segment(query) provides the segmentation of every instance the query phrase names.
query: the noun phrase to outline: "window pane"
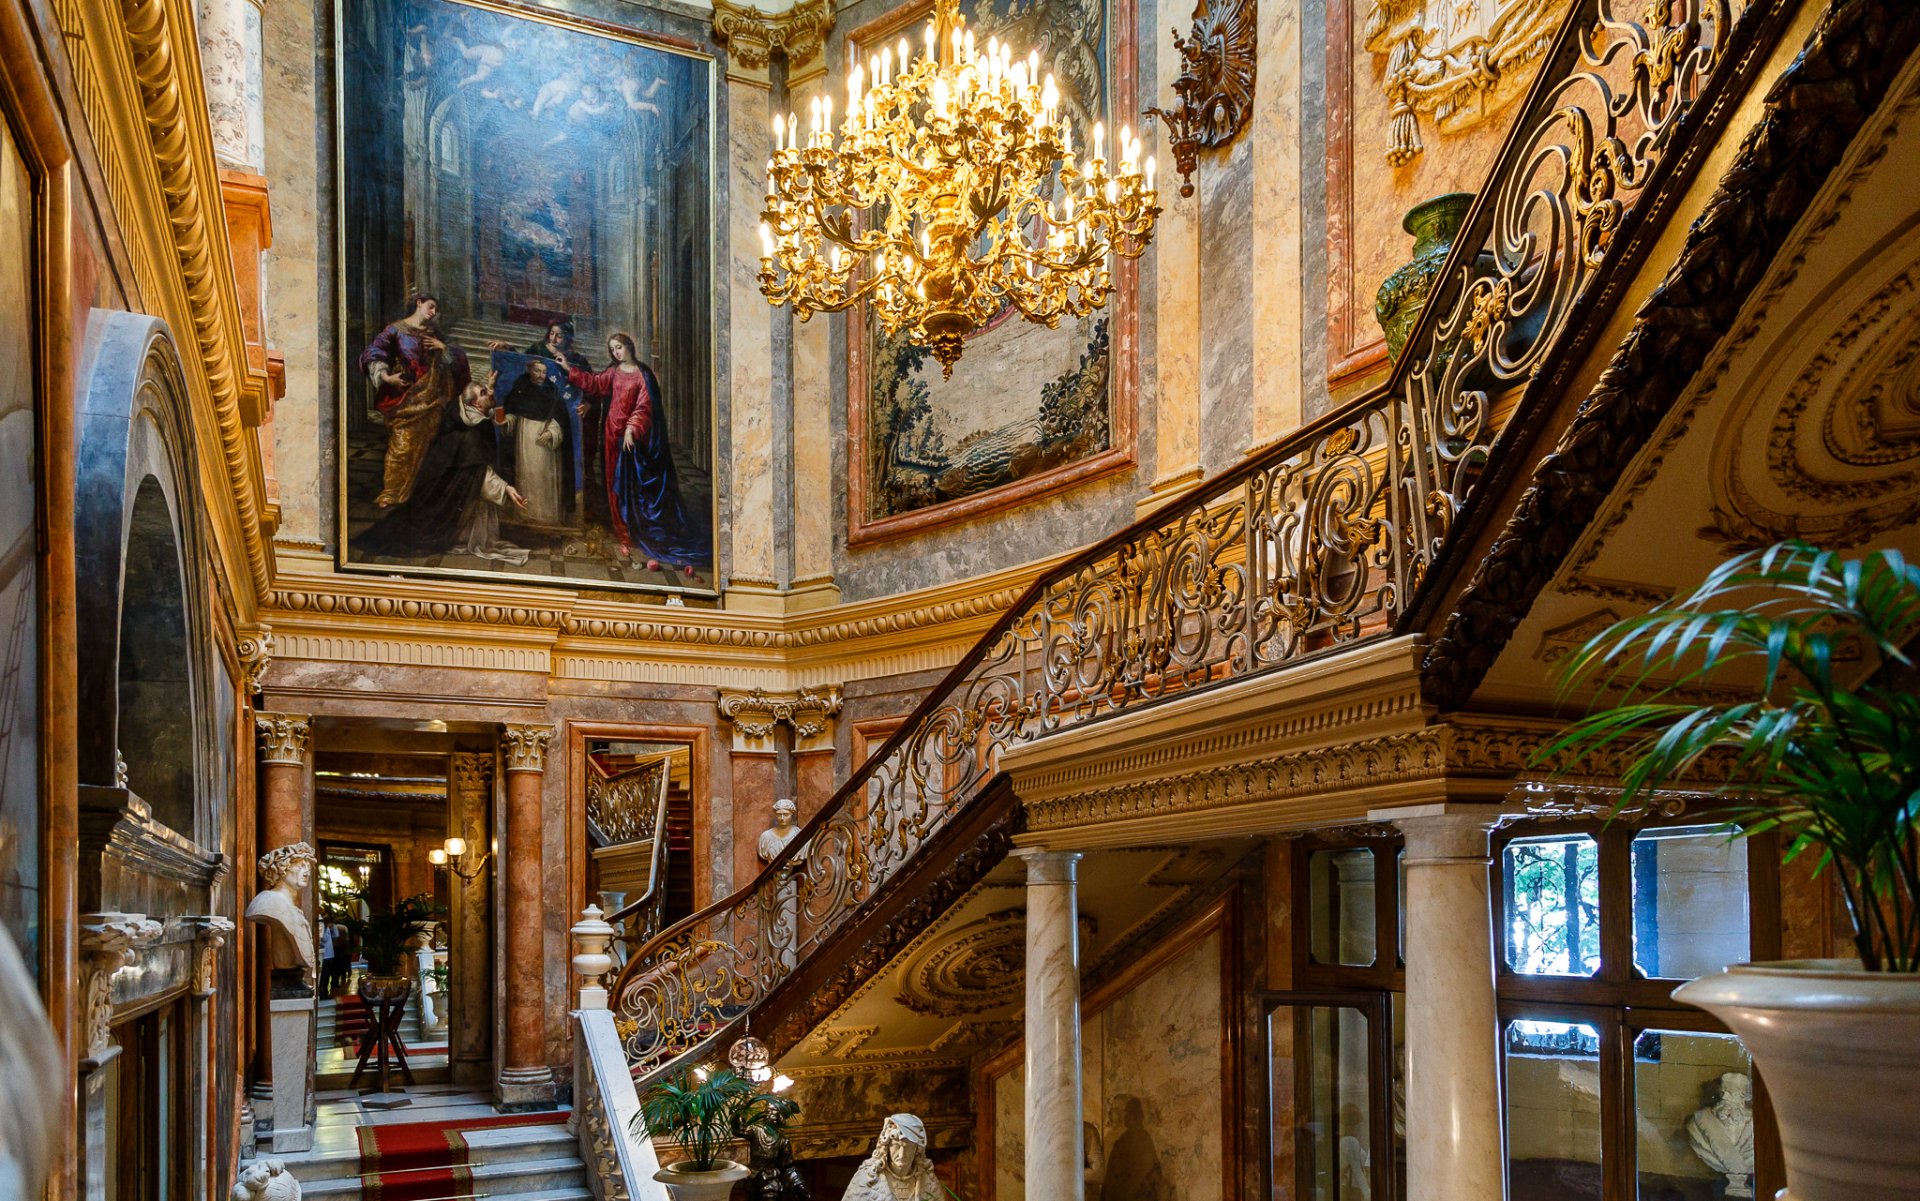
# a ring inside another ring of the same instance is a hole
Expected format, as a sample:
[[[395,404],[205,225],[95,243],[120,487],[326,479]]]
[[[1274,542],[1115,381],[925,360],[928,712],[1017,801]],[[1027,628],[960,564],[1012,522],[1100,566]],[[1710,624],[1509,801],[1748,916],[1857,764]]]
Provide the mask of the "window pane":
[[[1270,1085],[1272,1092],[1274,1201],[1371,1201],[1370,1035],[1365,1014],[1351,1007],[1283,1006],[1269,1015]]]
[[[1747,960],[1750,956],[1747,862],[1744,845],[1717,827],[1700,826],[1648,831],[1634,838],[1631,852],[1634,889],[1633,924],[1635,966],[1649,978],[1689,979]]]
[[[1512,971],[1528,974],[1565,975],[1593,975],[1599,964],[1598,846],[1590,836],[1576,835],[1517,840],[1506,846],[1504,866],[1507,961]]]
[[[1751,1063],[1741,1042],[1730,1035],[1648,1030],[1636,1038],[1634,1068],[1637,1145],[1638,1197],[1643,1201],[1702,1201],[1753,1196],[1754,1153]]]
[[[1598,1031],[1584,1024],[1521,1020],[1508,1023],[1506,1034],[1506,1081],[1510,1201],[1601,1201],[1603,1196],[1599,1042]]]
[[[1310,953],[1313,961],[1324,964],[1371,965],[1375,958],[1375,855],[1369,848],[1313,851],[1309,861],[1312,902]]]

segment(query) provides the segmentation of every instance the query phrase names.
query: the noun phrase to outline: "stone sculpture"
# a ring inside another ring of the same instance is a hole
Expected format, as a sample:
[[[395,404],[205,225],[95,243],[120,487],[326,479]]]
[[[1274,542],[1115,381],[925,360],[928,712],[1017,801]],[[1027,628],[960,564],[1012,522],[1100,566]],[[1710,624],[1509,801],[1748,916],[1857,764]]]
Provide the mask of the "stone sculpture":
[[[256,1159],[244,1165],[230,1194],[231,1201],[300,1201],[302,1192],[300,1184],[279,1159]]]
[[[258,859],[258,870],[269,886],[256,894],[246,909],[247,920],[267,926],[274,997],[311,996],[314,979],[315,957],[311,925],[301,906],[301,891],[309,885],[316,856],[311,846],[303,840],[270,850]]]
[[[757,854],[762,863],[768,863],[785,850],[799,832],[796,822],[797,809],[794,801],[786,798],[776,799],[773,805],[774,825],[761,833],[757,845]]]
[[[873,1151],[856,1171],[844,1195],[844,1201],[943,1201],[944,1193],[927,1153],[928,1136],[922,1119],[910,1114],[894,1114],[885,1120]]]
[[[1694,1154],[1710,1169],[1723,1175],[1727,1183],[1725,1195],[1730,1198],[1753,1198],[1754,1140],[1751,1078],[1743,1073],[1729,1072],[1707,1085],[1706,1104],[1687,1119],[1685,1129]]]

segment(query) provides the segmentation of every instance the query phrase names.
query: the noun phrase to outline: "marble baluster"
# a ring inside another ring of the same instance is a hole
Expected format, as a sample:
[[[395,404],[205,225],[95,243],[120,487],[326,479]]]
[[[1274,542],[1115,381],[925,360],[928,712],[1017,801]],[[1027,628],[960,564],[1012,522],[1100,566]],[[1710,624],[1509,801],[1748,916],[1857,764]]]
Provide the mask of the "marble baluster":
[[[1080,853],[1027,849],[1014,852],[1027,865],[1025,1019],[1025,1181],[1027,1197],[1055,1201],[1083,1201],[1083,1111],[1080,991],[1076,870]]]
[[[1489,892],[1490,834],[1502,815],[1487,805],[1434,804],[1373,812],[1374,821],[1392,821],[1405,835],[1405,1019],[1408,1201],[1502,1200],[1506,1183],[1499,1073],[1499,1035],[1496,1011],[1492,914]]]
[[[506,809],[503,888],[506,907],[506,953],[504,957],[505,1044],[497,1085],[498,1106],[507,1112],[555,1109],[554,1076],[545,1059],[545,978],[542,942],[547,918],[543,907],[542,840],[542,798],[547,749],[554,730],[546,725],[508,725],[504,727]]]

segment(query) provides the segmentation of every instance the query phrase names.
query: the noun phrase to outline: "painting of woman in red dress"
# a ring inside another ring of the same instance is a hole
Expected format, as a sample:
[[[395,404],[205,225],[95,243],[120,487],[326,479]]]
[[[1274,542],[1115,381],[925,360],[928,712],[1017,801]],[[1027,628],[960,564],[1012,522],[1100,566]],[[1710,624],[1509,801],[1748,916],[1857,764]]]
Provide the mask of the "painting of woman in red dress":
[[[610,335],[607,345],[612,362],[602,372],[569,367],[569,378],[588,398],[605,403],[604,443],[609,511],[621,558],[643,555],[648,569],[679,568],[688,577],[712,564],[711,539],[702,520],[683,503],[669,440],[659,383],[651,367],[640,361],[634,340],[623,331]]]

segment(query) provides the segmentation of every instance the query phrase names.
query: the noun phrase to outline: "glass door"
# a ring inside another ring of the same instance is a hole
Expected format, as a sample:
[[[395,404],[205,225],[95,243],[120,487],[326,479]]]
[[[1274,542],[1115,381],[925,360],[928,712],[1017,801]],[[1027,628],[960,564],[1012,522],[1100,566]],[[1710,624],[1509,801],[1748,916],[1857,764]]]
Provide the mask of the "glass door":
[[[1273,1201],[1393,1201],[1403,1154],[1393,1118],[1391,1069],[1395,1056],[1388,994],[1376,993],[1280,994],[1267,998],[1266,1029],[1270,1114],[1269,1195]]]

